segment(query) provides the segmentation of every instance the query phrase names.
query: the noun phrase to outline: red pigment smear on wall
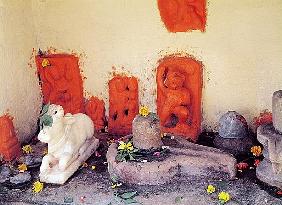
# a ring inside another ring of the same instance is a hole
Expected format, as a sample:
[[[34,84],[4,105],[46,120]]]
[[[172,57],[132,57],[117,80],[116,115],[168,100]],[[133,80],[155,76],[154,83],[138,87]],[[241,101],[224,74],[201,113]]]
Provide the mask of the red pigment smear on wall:
[[[0,117],[0,153],[3,157],[5,161],[10,161],[20,156],[21,154],[21,152],[20,145],[16,136],[13,124],[12,119],[9,115],[6,114],[6,115]]]
[[[134,118],[138,113],[139,109],[138,92],[138,80],[134,77],[118,76],[114,76],[109,82],[109,113],[108,130],[110,134],[122,135],[126,135],[132,133],[132,122]]]
[[[36,56],[36,63],[38,71],[39,76],[41,80],[41,83],[43,95],[43,100],[44,104],[50,103],[59,105],[63,106],[65,113],[71,113],[73,114],[83,112],[83,83],[79,68],[78,59],[76,56],[67,54],[52,54],[48,55]],[[41,62],[48,60],[49,65],[45,66]]]
[[[161,60],[157,70],[157,111],[160,118],[161,126],[163,131],[183,136],[194,141],[196,141],[200,132],[201,120],[201,105],[202,83],[202,64],[190,57],[184,57],[170,56]]]
[[[203,32],[205,31],[206,21],[206,0],[158,0],[158,5],[160,13],[161,18],[165,25],[168,31],[173,32],[184,32],[194,30],[200,30]]]
[[[92,120],[94,124],[95,128],[96,131],[100,131],[105,128],[106,123],[105,110],[105,105],[104,101],[99,99],[96,97],[93,96],[86,102],[85,107],[85,112]]]
[[[272,123],[272,113],[266,110],[262,112],[261,112],[259,116],[254,118],[253,121],[253,123],[255,130],[260,126],[264,124],[267,124]]]

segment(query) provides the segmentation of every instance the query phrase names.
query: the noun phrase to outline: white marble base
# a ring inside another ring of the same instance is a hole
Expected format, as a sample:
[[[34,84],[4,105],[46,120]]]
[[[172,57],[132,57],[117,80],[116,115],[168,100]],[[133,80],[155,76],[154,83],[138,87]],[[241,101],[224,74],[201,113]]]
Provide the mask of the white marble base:
[[[82,164],[84,162],[95,152],[99,145],[99,140],[93,137],[92,139],[86,141],[84,145],[80,148],[82,149],[85,148],[85,150],[82,155],[78,156],[78,158],[67,167],[66,170],[62,171],[59,169],[58,164],[57,164],[46,172],[41,172],[39,176],[40,176],[40,181],[42,182],[56,184],[64,184],[68,179],[70,177],[75,173]],[[88,146],[86,147],[83,146]]]

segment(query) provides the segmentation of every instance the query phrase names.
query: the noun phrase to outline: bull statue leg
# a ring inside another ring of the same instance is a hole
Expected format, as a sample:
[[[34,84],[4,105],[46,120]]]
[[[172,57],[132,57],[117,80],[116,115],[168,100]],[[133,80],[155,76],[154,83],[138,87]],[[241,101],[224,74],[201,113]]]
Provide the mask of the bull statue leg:
[[[47,154],[47,155],[43,157],[41,166],[40,167],[40,172],[48,172],[48,169],[49,171],[52,167],[53,166],[57,163],[57,159],[52,155],[51,154]]]

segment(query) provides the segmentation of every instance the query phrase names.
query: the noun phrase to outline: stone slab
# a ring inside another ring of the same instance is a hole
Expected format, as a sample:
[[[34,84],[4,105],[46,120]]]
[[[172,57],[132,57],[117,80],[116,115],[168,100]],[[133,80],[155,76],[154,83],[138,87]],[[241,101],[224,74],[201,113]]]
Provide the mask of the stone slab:
[[[193,176],[197,176],[218,179],[233,179],[236,174],[236,159],[230,155],[214,148],[199,145],[192,143],[180,138],[176,138],[183,147],[170,147],[171,155],[162,161],[150,162],[118,162],[115,160],[117,153],[117,144],[112,144],[109,148],[107,154],[108,170],[111,176],[114,176],[125,183],[143,185],[155,185],[164,184],[168,182],[177,174]]]

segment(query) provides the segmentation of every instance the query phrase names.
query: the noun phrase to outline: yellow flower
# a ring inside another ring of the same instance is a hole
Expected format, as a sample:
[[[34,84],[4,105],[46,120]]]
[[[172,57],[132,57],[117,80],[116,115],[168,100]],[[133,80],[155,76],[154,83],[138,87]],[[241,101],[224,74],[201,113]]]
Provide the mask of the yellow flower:
[[[19,172],[25,172],[27,169],[27,165],[23,163],[23,164],[18,165],[18,168]]]
[[[42,67],[44,68],[48,66],[50,66],[49,60],[47,59],[43,59],[42,62]]]
[[[253,155],[258,157],[259,156],[262,154],[262,150],[261,146],[253,146],[252,148],[251,146],[251,151]]]
[[[231,197],[230,197],[229,193],[225,192],[220,192],[218,195],[218,199],[219,199],[221,203],[225,203],[229,201]]]
[[[95,164],[94,166],[93,164],[91,167],[92,170],[95,170],[96,168]]]
[[[146,106],[141,106],[139,110],[139,114],[144,117],[148,116],[150,112],[148,107]]]
[[[211,185],[208,185],[207,190],[208,193],[210,194],[214,193],[216,189],[215,186]]]
[[[134,148],[131,142],[126,143],[122,141],[121,142],[120,140],[118,149],[121,150],[132,151]]]
[[[34,152],[33,151],[33,150],[31,146],[32,145],[26,145],[22,147],[23,152],[27,154]]]
[[[39,181],[37,181],[33,183],[33,185],[32,189],[34,193],[38,193],[42,191],[43,187],[43,183]]]

